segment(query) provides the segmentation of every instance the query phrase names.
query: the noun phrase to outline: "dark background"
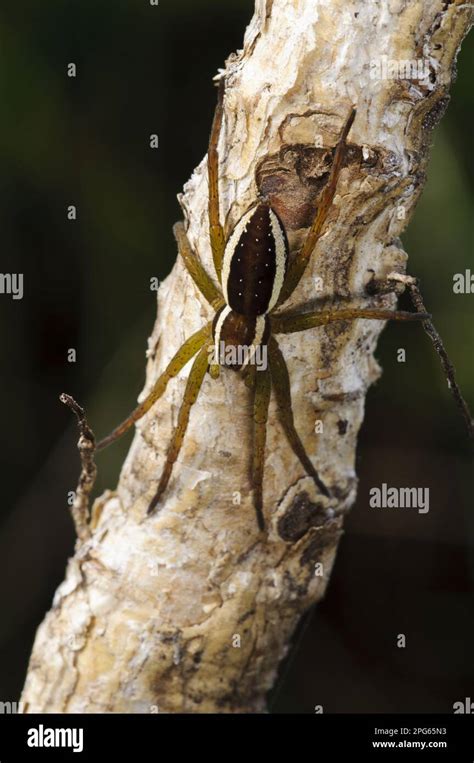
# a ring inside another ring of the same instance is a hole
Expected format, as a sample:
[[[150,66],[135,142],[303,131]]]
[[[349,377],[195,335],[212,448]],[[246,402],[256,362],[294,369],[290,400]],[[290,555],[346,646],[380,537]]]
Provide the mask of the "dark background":
[[[210,79],[231,51],[239,47],[253,8],[252,0],[176,0],[151,7],[146,0],[82,0],[70,3],[49,0],[45,3],[21,2],[0,11],[2,45],[0,155],[1,273],[24,273],[25,293],[21,302],[0,294],[1,410],[0,621],[0,701],[18,699],[35,630],[48,608],[75,541],[66,498],[78,480],[77,435],[69,412],[57,401],[60,391],[68,391],[85,405],[97,435],[106,433],[132,409],[143,382],[145,346],[155,318],[155,294],[148,289],[150,276],[165,277],[177,257],[170,227],[180,215],[176,195],[204,154],[216,97]],[[313,615],[272,699],[272,712],[311,712],[321,703],[325,712],[452,712],[453,702],[474,696],[473,517],[470,446],[431,346],[419,326],[390,326],[385,330],[376,353],[385,373],[369,395],[358,451],[359,498],[349,518],[326,599]],[[425,299],[455,363],[462,388],[472,406],[474,399],[473,325],[474,295],[453,295],[452,275],[472,266],[472,93],[473,45],[467,39],[458,60],[459,73],[447,115],[435,132],[428,184],[403,241],[410,256],[410,272],[421,277]],[[430,487],[430,512],[369,509],[368,490],[381,484]],[[101,456],[97,492],[114,485],[130,440],[126,439]],[[76,204],[79,218],[71,223],[65,215],[68,204]],[[160,149],[149,148],[149,134],[159,133]],[[78,77],[65,76],[68,62],[77,64]],[[406,347],[407,363],[397,363],[397,348]],[[406,649],[395,646],[398,633],[406,633]],[[67,363],[68,348],[77,349],[77,363]]]

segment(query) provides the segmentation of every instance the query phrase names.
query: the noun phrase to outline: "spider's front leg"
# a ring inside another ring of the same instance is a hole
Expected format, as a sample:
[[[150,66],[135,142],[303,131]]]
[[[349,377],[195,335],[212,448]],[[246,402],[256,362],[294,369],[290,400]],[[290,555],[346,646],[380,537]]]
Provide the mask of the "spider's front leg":
[[[355,118],[356,110],[352,108],[342,130],[337,144],[329,178],[319,200],[316,214],[311,227],[307,234],[302,247],[290,264],[276,307],[280,306],[289,298],[296,288],[304,273],[322,230],[335,195],[338,179],[342,168],[347,142],[347,138]]]
[[[212,125],[208,150],[208,176],[209,196],[208,200],[209,232],[214,266],[219,282],[221,281],[222,264],[225,246],[225,240],[224,231],[220,221],[219,180],[219,167],[218,144],[223,118],[223,101],[225,89],[225,78],[220,79],[218,93],[218,100]]]
[[[194,253],[187,237],[183,222],[176,223],[173,227],[173,231],[178,247],[178,251],[188,272],[199,290],[211,306],[217,311],[224,303],[222,294],[216,286],[201,263]]]

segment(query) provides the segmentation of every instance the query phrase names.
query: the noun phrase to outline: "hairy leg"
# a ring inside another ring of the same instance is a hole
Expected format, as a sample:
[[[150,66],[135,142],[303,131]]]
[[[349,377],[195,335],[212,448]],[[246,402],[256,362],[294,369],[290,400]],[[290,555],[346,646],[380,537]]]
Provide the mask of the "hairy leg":
[[[152,406],[163,394],[170,379],[176,376],[187,363],[202,347],[206,343],[210,336],[211,330],[211,323],[207,323],[204,327],[187,339],[169,363],[165,370],[156,381],[152,389],[144,401],[136,407],[134,411],[118,426],[106,437],[99,442],[96,449],[100,450],[106,447],[123,435],[134,423],[147,413]]]
[[[225,81],[222,77],[219,83],[218,100],[212,125],[208,150],[208,175],[209,195],[208,204],[209,226],[209,233],[214,265],[219,282],[221,282],[222,263],[225,245],[225,240],[223,228],[220,223],[219,180],[219,168],[218,145],[219,137],[222,124],[223,112],[223,100],[225,88]]]
[[[269,343],[269,354],[272,383],[277,402],[279,418],[290,446],[300,461],[307,474],[313,479],[317,487],[325,496],[329,497],[329,491],[322,481],[308,456],[294,425],[289,375],[286,363],[280,348],[275,338],[271,337]]]
[[[158,504],[171,476],[172,470],[181,449],[185,434],[188,426],[190,413],[191,408],[196,401],[205,375],[208,367],[208,345],[202,347],[195,359],[188,378],[182,404],[178,416],[178,421],[171,440],[168,450],[165,464],[156,493],[148,508],[148,514],[151,514]]]
[[[173,232],[178,246],[178,250],[188,272],[199,290],[212,307],[217,310],[224,304],[224,300],[220,291],[216,286],[199,260],[195,255],[192,249],[185,231],[183,222],[178,222],[173,227]]]
[[[343,162],[347,137],[354,120],[356,112],[354,107],[350,113],[342,130],[337,145],[328,181],[320,197],[316,214],[311,227],[307,234],[302,247],[290,264],[277,305],[283,304],[293,293],[303,275],[325,222],[335,194],[338,180]]]
[[[396,311],[384,309],[347,308],[343,309],[315,311],[302,314],[279,314],[271,317],[272,331],[276,333],[293,333],[298,332],[337,321],[348,321],[356,319],[415,321],[423,321],[430,317],[427,313],[418,312]]]
[[[256,365],[252,364],[248,364],[241,372],[241,375],[247,388],[254,389],[256,380],[255,378],[257,371]]]
[[[255,378],[254,395],[253,418],[254,428],[252,462],[252,480],[253,500],[259,529],[263,531],[265,527],[265,523],[263,513],[263,484],[264,464],[266,437],[266,430],[271,389],[271,377],[269,371],[256,371]]]

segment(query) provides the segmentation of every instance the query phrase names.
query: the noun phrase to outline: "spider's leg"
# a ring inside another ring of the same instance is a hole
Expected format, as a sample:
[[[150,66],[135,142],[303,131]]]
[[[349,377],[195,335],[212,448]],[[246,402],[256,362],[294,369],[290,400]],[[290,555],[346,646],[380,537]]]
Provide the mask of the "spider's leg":
[[[297,314],[279,314],[271,317],[272,331],[277,334],[282,333],[295,333],[333,322],[339,321],[359,319],[413,321],[421,321],[426,320],[430,317],[428,313],[401,311],[394,311],[386,309],[358,308],[349,308],[347,309],[326,310]]]
[[[151,514],[159,502],[169,482],[174,464],[180,452],[189,421],[190,411],[198,396],[205,375],[208,368],[209,360],[209,347],[206,343],[206,346],[202,347],[194,361],[187,381],[182,404],[179,412],[177,425],[173,433],[168,450],[165,464],[156,493],[148,508],[147,514]]]
[[[268,370],[256,371],[255,378],[253,412],[253,442],[252,465],[252,481],[253,501],[259,529],[263,531],[265,527],[265,523],[263,513],[263,484],[264,464],[266,437],[266,428],[268,416],[268,412],[271,390],[271,377]]]
[[[311,227],[307,234],[302,247],[290,264],[278,301],[277,306],[285,302],[292,294],[303,275],[327,217],[330,208],[335,195],[338,180],[343,162],[347,137],[354,120],[356,112],[353,107],[339,137],[328,181],[321,195],[316,214]]]
[[[214,283],[201,263],[199,259],[195,256],[186,234],[183,222],[177,222],[173,227],[173,232],[178,246],[178,250],[181,257],[188,272],[192,278],[195,284],[210,305],[217,311],[224,303],[224,300],[220,291]]]
[[[277,402],[279,417],[286,436],[291,447],[308,475],[312,478],[319,489],[325,496],[329,497],[330,493],[316,471],[295,428],[291,397],[291,389],[288,370],[284,357],[275,338],[271,337],[269,343],[269,355],[272,383]]]
[[[254,389],[255,383],[255,376],[257,372],[256,364],[247,364],[241,373],[242,377],[247,388]]]
[[[225,245],[225,240],[223,228],[220,222],[219,179],[219,168],[218,143],[222,124],[223,112],[223,100],[225,88],[225,81],[223,77],[219,82],[218,99],[212,126],[208,150],[208,176],[209,196],[208,200],[209,232],[214,265],[219,282],[221,282],[222,263]]]
[[[187,363],[202,347],[209,337],[211,328],[211,323],[209,323],[188,338],[174,356],[163,373],[159,377],[156,381],[152,389],[144,401],[136,407],[134,411],[119,425],[107,436],[98,443],[97,450],[100,450],[106,447],[123,435],[134,423],[142,417],[163,394],[170,379],[176,376]]]

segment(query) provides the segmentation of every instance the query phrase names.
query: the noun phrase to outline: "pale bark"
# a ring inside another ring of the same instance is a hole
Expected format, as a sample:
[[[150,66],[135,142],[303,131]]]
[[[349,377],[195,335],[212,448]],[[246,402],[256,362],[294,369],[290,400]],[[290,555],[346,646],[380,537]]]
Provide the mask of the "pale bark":
[[[346,514],[356,495],[355,450],[368,387],[381,373],[373,354],[383,323],[357,320],[280,339],[289,366],[297,428],[333,498],[321,498],[286,443],[271,404],[264,491],[268,536],[258,534],[251,498],[248,472],[251,444],[249,391],[234,372],[224,372],[219,380],[206,379],[161,510],[150,519],[144,513],[156,487],[189,369],[170,384],[166,394],[139,425],[116,490],[95,501],[91,537],[79,544],[52,606],[37,634],[23,696],[28,712],[206,712],[264,711],[265,699],[301,614],[324,595]],[[244,49],[228,60],[225,122],[220,141],[222,218],[231,227],[260,192],[267,194],[285,223],[293,249],[301,243],[329,165],[330,151],[353,103],[358,113],[349,137],[350,148],[325,233],[291,302],[292,306],[318,298],[352,298],[351,304],[395,306],[394,295],[368,299],[364,289],[369,279],[405,269],[406,257],[397,240],[409,219],[424,182],[431,132],[445,109],[457,51],[471,20],[467,4],[437,0],[257,0],[255,14],[246,32]],[[158,317],[149,344],[146,391],[183,340],[212,316],[180,261],[160,289]],[[192,244],[212,273],[207,227],[207,182],[205,159],[190,178],[181,200]],[[372,64],[385,56],[396,61],[423,60],[431,72],[427,80],[373,78]],[[323,278],[323,292],[317,292],[315,277]],[[315,421],[323,421],[323,433],[315,434]]]

